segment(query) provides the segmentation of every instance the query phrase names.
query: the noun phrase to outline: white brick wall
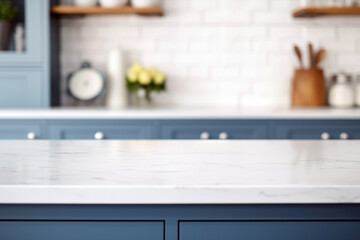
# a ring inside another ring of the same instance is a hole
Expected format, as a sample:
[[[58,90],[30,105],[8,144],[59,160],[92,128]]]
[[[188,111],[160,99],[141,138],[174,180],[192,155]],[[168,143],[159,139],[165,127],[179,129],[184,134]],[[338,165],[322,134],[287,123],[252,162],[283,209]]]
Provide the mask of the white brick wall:
[[[324,65],[327,76],[341,70],[356,73],[360,72],[360,18],[348,17],[304,19],[295,19],[291,17],[292,11],[300,5],[300,0],[165,0],[165,17],[117,16],[91,16],[80,18],[64,18],[61,22],[62,49],[61,53],[62,71],[62,88],[65,89],[66,75],[77,68],[83,60],[90,60],[96,68],[105,71],[107,54],[113,48],[119,46],[124,49],[128,66],[135,62],[156,67],[167,73],[169,81],[167,92],[155,97],[155,101],[159,103],[178,105],[263,106],[288,106],[290,102],[290,88],[292,73],[297,64],[292,48],[294,43],[299,44],[304,49],[308,41],[312,41],[316,47],[325,47],[328,52],[328,57]],[[63,105],[71,105],[72,101],[64,93],[62,99]]]

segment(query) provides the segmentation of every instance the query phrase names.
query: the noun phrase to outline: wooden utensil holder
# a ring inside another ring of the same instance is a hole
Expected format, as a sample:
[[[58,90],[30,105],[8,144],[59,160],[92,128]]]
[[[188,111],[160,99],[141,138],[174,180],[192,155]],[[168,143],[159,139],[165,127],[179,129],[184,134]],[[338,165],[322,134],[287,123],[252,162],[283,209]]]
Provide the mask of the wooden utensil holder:
[[[326,86],[325,82],[324,73],[322,69],[313,68],[311,69],[296,69],[293,82],[292,99],[292,106],[297,107],[317,107],[326,105]]]

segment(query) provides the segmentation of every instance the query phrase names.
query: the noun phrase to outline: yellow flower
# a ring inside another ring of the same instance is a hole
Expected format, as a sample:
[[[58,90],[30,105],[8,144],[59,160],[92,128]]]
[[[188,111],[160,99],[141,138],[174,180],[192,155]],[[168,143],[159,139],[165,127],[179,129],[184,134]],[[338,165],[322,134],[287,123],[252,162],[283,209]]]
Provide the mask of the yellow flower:
[[[155,78],[158,73],[159,75],[159,71],[155,68],[150,68],[149,70],[149,74],[150,73],[152,78]]]
[[[129,70],[127,73],[127,77],[130,82],[134,83],[136,82],[138,78],[138,74],[132,70]]]
[[[151,76],[149,72],[145,70],[142,70],[139,74],[139,83],[143,85],[149,85],[151,82]]]
[[[155,76],[154,80],[155,84],[160,85],[164,83],[166,78],[166,76],[164,74],[160,73],[159,73]]]
[[[143,69],[142,65],[141,65],[137,63],[135,64],[131,67],[131,71],[136,72],[134,73],[138,73],[142,71]]]

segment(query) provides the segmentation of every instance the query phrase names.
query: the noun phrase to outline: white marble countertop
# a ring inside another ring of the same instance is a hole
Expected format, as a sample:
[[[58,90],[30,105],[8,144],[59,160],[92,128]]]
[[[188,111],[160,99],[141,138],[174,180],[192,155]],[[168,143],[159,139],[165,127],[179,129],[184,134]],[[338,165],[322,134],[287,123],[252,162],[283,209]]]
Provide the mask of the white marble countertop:
[[[10,141],[0,141],[0,203],[41,204],[241,204],[250,203],[254,204],[293,203],[360,203],[360,141],[187,141]]]
[[[49,109],[5,110],[0,110],[0,120],[3,119],[360,119],[360,108],[348,109],[335,109],[325,108],[303,109],[277,108],[279,109],[255,109],[233,108],[213,108],[207,107],[199,108],[160,107],[148,109],[120,109],[116,110],[110,109],[104,109],[68,108]]]

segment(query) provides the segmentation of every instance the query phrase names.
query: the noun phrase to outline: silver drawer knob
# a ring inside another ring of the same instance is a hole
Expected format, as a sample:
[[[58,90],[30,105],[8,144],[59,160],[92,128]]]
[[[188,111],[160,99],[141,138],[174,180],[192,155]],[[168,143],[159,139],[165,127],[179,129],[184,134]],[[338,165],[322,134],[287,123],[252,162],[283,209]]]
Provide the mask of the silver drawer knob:
[[[94,136],[94,139],[97,140],[102,140],[106,137],[105,136],[103,132],[96,132]]]
[[[206,140],[210,139],[210,134],[208,132],[205,132],[201,133],[200,137],[202,140]]]
[[[30,140],[35,140],[37,137],[36,133],[32,132],[29,132],[27,135],[27,139]]]
[[[350,139],[350,137],[348,133],[344,132],[343,131],[340,135],[340,139],[342,140],[346,140]]]
[[[331,139],[331,135],[329,133],[325,132],[323,134],[322,132],[321,139],[324,140],[330,140]]]
[[[225,132],[221,132],[219,135],[219,139],[221,140],[225,140],[229,139],[229,135]]]

